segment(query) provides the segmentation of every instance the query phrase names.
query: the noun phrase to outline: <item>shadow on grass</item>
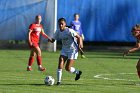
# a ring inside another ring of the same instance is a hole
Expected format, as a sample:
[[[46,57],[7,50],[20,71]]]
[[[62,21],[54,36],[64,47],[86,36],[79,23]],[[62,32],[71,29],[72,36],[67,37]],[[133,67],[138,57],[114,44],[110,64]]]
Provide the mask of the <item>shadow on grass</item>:
[[[139,58],[140,54],[140,53],[131,53],[126,56],[123,57],[123,52],[102,52],[98,51],[100,52],[93,52],[89,53],[91,52],[87,53],[87,58],[115,58],[113,59],[117,58],[118,60],[118,58],[121,59],[139,59],[140,57]],[[86,52],[85,55],[86,57]]]
[[[26,85],[33,86],[47,86],[44,84],[0,84],[1,87],[1,85],[10,86],[22,86]],[[60,87],[61,85],[66,86],[75,86],[84,85],[82,84],[61,84]],[[57,86],[55,83],[54,86]]]
[[[46,84],[0,84],[0,85],[13,86],[21,86],[25,85],[38,86],[44,86]]]
[[[99,57],[95,56],[96,57],[92,56],[93,57],[87,56],[87,58],[105,58],[109,59],[107,58],[116,59],[139,59],[139,57],[132,57],[126,56],[128,57],[115,56],[106,56],[108,57],[102,56]]]
[[[132,86],[132,85],[135,86],[139,86],[140,88],[140,82],[138,81],[139,82],[134,81],[136,82],[126,83],[121,85]]]
[[[82,84],[70,84],[66,83],[68,84],[60,84],[63,85],[69,86],[76,85],[74,86],[84,85]]]
[[[138,82],[129,82],[125,83],[122,81],[123,82],[115,83],[116,82],[112,83],[105,83],[99,84],[101,83],[96,83],[95,86],[115,86],[113,87],[118,86],[125,86],[123,87],[128,86],[139,86],[140,88],[140,83]],[[92,84],[87,85],[89,84],[85,85],[87,86],[91,86]]]

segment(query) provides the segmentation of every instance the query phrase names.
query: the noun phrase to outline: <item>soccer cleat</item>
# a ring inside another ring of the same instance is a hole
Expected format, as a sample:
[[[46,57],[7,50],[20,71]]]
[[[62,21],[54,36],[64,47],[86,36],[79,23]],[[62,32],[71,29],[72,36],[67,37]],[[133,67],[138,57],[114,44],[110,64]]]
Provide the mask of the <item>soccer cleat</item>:
[[[47,69],[43,67],[39,67],[38,70],[41,71],[45,71]]]
[[[75,81],[79,80],[80,78],[81,73],[82,75],[82,71],[79,71],[79,74],[76,74]]]
[[[58,82],[57,81],[57,85],[60,85],[62,83]]]
[[[86,58],[85,55],[81,55],[81,58]]]
[[[27,71],[32,71],[32,68],[27,67]]]

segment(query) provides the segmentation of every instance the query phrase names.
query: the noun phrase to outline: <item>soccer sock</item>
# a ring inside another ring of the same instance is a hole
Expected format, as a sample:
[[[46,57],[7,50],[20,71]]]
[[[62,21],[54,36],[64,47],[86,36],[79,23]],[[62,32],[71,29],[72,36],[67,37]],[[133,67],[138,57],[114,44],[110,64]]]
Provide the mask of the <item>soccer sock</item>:
[[[62,73],[62,69],[58,69],[57,72],[57,82],[61,82]]]
[[[28,67],[29,65],[30,69],[34,61],[34,57],[29,57]]]
[[[79,74],[79,70],[77,70],[73,67],[71,67],[70,72],[74,74]]]
[[[37,56],[37,63],[39,67],[43,67],[40,65],[42,65],[42,61],[41,56]]]
[[[137,71],[139,77],[140,79],[140,71]]]

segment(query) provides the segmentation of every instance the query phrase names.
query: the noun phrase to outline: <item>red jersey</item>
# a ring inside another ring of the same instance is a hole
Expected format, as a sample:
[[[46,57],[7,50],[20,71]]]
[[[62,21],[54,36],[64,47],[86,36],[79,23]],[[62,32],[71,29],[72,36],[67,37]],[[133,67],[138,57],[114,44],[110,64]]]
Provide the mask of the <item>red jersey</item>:
[[[39,24],[34,24],[34,23],[30,25],[29,28],[31,31],[32,29],[31,35],[30,33],[31,42],[36,43],[38,43],[39,42],[40,34],[43,28],[41,24],[37,25]]]

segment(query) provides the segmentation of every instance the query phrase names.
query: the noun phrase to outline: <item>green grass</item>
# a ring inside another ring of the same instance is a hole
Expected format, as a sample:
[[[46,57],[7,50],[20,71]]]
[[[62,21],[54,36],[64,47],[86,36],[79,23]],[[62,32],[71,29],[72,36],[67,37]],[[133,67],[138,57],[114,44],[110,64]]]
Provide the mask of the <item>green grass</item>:
[[[137,76],[135,67],[138,60],[140,54],[138,53],[134,53],[124,58],[122,57],[122,53],[120,52],[102,51],[86,52],[86,59],[82,59],[79,57],[76,61],[74,65],[74,67],[79,69],[83,71],[83,73],[80,80],[78,81],[74,81],[74,79],[75,75],[69,73],[64,70],[63,69],[62,85],[58,86],[55,85],[51,86],[45,86],[44,83],[44,79],[46,75],[50,75],[54,77],[56,81],[56,73],[58,61],[59,53],[59,51],[55,53],[51,52],[44,51],[42,52],[42,56],[43,66],[47,68],[48,69],[44,72],[40,72],[37,70],[36,59],[33,65],[33,71],[31,72],[27,72],[26,70],[29,54],[29,50],[0,50],[0,55],[1,53],[0,60],[0,93],[140,93],[140,81]],[[101,75],[97,78],[95,78],[96,75]]]

